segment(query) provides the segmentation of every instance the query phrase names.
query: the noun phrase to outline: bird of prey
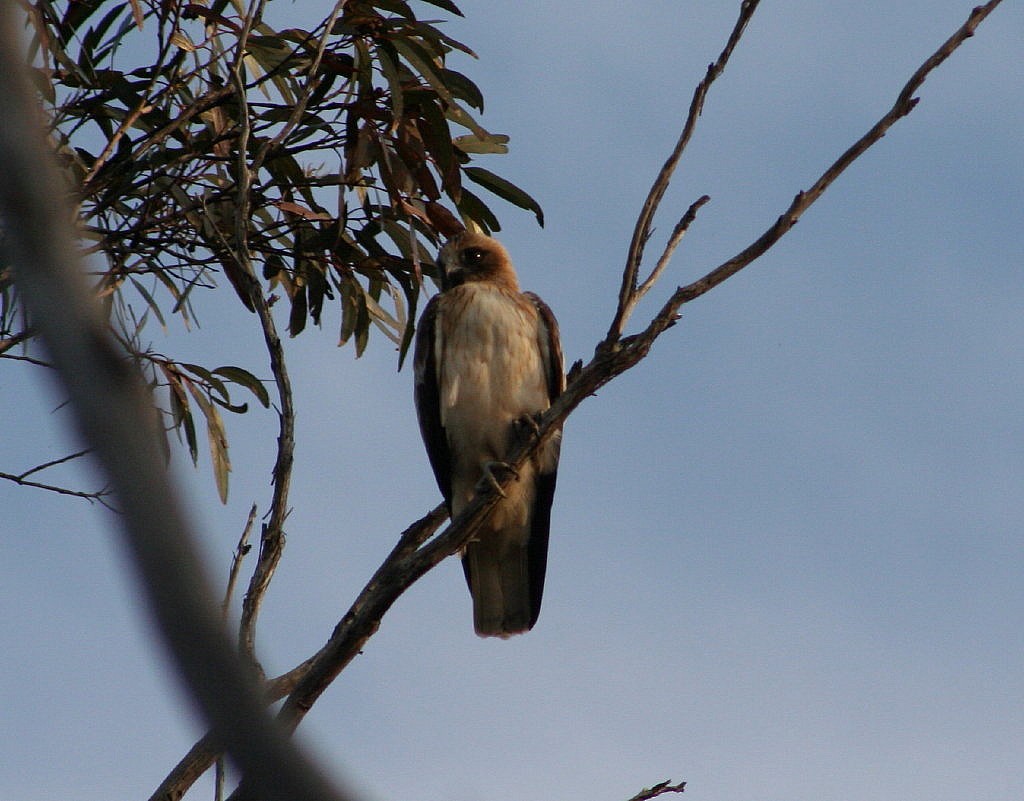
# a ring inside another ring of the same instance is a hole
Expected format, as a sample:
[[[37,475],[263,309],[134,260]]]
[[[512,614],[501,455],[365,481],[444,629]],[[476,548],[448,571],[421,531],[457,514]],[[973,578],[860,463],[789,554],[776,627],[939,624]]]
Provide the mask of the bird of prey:
[[[441,250],[438,259],[442,291],[428,303],[420,320],[415,345],[415,397],[419,424],[436,480],[453,519],[471,501],[479,481],[496,478],[492,471],[501,466],[517,429],[548,408],[566,386],[558,327],[549,307],[534,294],[522,292],[506,249],[493,238],[467,231],[454,236]],[[462,552],[462,563],[473,601],[474,625],[477,635],[504,637],[530,630],[539,616],[546,565],[550,517],[560,446],[560,431],[520,468],[484,525]]]

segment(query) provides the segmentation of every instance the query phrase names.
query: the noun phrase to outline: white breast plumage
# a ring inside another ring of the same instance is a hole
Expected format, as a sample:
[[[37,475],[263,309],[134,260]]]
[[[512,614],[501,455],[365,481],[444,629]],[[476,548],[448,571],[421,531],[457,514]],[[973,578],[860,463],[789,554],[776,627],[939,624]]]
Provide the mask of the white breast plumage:
[[[477,284],[456,288],[445,299],[439,322],[443,334],[437,340],[436,363],[439,367],[438,381],[441,419],[455,452],[469,453],[491,460],[501,459],[507,447],[508,426],[518,417],[546,409],[549,404],[544,371],[538,348],[537,316],[535,310],[507,291],[489,285]]]

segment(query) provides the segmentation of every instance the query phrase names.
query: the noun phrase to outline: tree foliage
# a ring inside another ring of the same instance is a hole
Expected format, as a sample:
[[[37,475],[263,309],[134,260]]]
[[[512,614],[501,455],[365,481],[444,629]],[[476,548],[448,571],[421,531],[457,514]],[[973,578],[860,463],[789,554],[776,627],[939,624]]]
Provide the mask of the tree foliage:
[[[472,116],[485,108],[482,93],[470,78],[446,65],[450,53],[474,54],[402,0],[351,0],[337,3],[329,15],[310,28],[271,26],[267,0],[192,2],[181,0],[38,0],[25,6],[36,87],[50,118],[55,145],[76,192],[82,234],[111,329],[139,362],[161,399],[170,429],[198,456],[197,410],[204,420],[221,495],[226,496],[229,465],[220,410],[245,412],[233,391],[246,389],[265,407],[271,401],[261,381],[242,367],[183,363],[153,350],[142,337],[146,323],[177,317],[189,328],[195,320],[194,293],[228,283],[251,312],[260,298],[287,301],[290,335],[321,322],[325,304],[336,303],[340,312],[339,342],[362,354],[374,329],[393,341],[403,359],[411,340],[423,275],[433,275],[431,254],[440,239],[468,224],[488,232],[499,230],[498,218],[467,183],[543,216],[538,204],[515,185],[470,161],[477,155],[506,152],[508,137],[487,132]],[[30,342],[33,336],[4,264],[0,294],[0,353]],[[461,14],[450,0],[428,0],[430,10]]]

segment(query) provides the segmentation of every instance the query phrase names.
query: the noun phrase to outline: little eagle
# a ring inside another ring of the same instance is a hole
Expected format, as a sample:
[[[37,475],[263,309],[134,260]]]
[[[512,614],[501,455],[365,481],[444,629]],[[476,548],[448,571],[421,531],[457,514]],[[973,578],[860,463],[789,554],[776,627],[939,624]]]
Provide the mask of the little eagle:
[[[420,427],[435,478],[453,519],[467,506],[481,478],[494,480],[492,469],[502,465],[519,423],[528,422],[547,409],[566,386],[558,326],[548,306],[536,294],[520,291],[516,274],[505,247],[490,237],[467,231],[454,236],[440,251],[438,262],[442,291],[427,304],[417,331],[414,360],[416,406]],[[546,567],[551,506],[555,488],[561,435],[559,431],[519,470],[486,521],[462,553],[462,563],[473,601],[474,625],[477,635],[505,637],[532,629],[539,615]]]

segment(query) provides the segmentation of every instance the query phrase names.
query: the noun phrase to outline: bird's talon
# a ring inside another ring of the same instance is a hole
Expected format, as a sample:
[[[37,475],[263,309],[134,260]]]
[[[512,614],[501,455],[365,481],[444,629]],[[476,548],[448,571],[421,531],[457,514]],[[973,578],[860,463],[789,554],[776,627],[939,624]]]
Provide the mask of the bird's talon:
[[[506,498],[507,496],[494,473],[495,469],[501,469],[510,472],[514,478],[519,479],[519,473],[511,465],[505,462],[497,461],[486,463],[483,468],[483,474],[482,483],[488,484],[498,492],[501,497]]]
[[[540,426],[539,422],[542,416],[541,411],[534,414],[525,414],[513,421],[513,427],[517,438],[524,442],[529,439],[538,437],[540,434]]]

